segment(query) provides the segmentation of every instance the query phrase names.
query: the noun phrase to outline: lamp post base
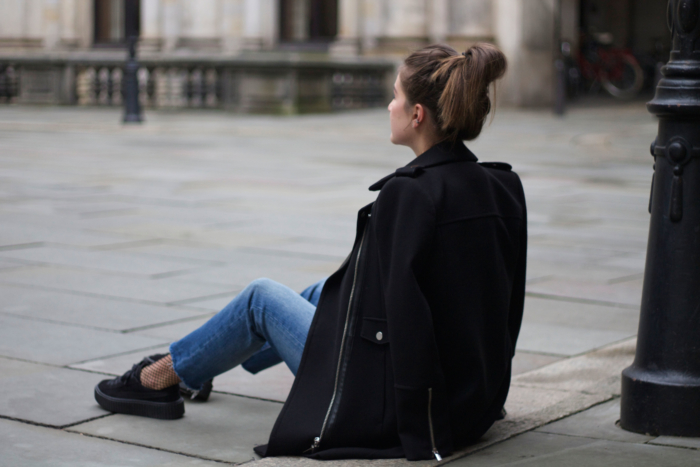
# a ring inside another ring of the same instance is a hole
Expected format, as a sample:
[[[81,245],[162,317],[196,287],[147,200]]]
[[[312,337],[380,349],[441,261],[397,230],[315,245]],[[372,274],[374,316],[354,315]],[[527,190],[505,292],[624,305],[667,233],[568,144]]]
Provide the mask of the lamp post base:
[[[700,437],[700,378],[677,374],[661,374],[638,368],[633,365],[622,371],[622,391],[620,424],[623,429],[634,432],[658,436]]]
[[[142,123],[143,121],[142,117],[138,114],[126,114],[123,119],[123,123]]]

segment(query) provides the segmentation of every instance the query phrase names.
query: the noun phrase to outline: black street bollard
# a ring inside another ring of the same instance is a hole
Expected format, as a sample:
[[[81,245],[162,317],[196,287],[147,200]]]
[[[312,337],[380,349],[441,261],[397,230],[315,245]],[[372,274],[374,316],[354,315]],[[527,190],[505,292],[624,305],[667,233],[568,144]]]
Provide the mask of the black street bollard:
[[[136,57],[136,50],[137,36],[130,36],[128,39],[129,56],[124,71],[124,79],[123,83],[125,112],[123,122],[126,123],[138,123],[142,122],[141,109],[139,99],[139,84],[137,75],[139,67]]]
[[[564,58],[564,53],[563,48],[564,42],[562,38],[562,0],[556,0],[554,11],[554,42],[555,46],[554,69],[554,113],[558,116],[563,116],[566,109],[567,69]]]
[[[556,115],[563,116],[566,110],[567,76],[567,68],[563,58],[558,58],[555,62],[554,66],[555,70],[555,100],[554,111]]]
[[[655,162],[650,205],[651,219],[635,362],[622,372],[621,427],[629,431],[659,435],[698,437],[700,433],[700,0],[669,0],[668,21],[674,39],[670,61],[663,69],[663,78],[657,86],[655,98],[648,105],[648,110],[660,118],[658,135],[651,148]]]

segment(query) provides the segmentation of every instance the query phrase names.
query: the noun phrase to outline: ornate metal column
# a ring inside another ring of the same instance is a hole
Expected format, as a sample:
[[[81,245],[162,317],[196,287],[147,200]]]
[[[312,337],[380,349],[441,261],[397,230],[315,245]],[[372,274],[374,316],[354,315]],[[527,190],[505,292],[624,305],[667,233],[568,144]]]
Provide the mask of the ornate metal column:
[[[140,106],[139,97],[138,71],[139,67],[136,57],[136,48],[139,32],[138,21],[140,1],[132,0],[125,0],[125,35],[128,46],[128,58],[124,70],[124,76],[123,81],[125,113],[123,118],[124,123],[138,123],[142,122],[141,110]]]
[[[634,363],[622,372],[621,426],[626,430],[657,435],[700,437],[700,0],[670,0],[668,6],[668,23],[674,39],[670,61],[662,70],[664,77],[659,83],[654,100],[648,104],[648,110],[660,118],[658,135],[651,148],[655,166],[650,203],[651,218],[637,348]]]

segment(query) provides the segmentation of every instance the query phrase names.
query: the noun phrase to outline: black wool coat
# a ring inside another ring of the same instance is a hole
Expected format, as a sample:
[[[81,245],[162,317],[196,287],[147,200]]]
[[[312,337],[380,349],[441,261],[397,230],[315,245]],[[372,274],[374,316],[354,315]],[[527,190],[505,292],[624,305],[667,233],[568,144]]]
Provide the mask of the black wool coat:
[[[507,164],[481,163],[461,142],[438,144],[369,189],[381,190],[375,202],[359,210],[355,243],[351,255],[326,282],[309,333],[295,382],[271,433],[268,445],[255,448],[263,456],[305,455],[316,459],[405,457],[410,460],[441,458],[482,436],[500,414],[509,390],[512,358],[523,314],[527,241],[525,200],[521,181]]]

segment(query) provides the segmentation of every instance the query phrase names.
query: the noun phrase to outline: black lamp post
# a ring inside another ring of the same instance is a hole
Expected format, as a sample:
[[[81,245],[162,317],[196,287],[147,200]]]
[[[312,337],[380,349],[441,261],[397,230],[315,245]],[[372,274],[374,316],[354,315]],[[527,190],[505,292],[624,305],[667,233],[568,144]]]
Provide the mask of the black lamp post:
[[[555,47],[554,64],[554,113],[559,116],[563,116],[566,110],[567,71],[562,49],[563,42],[562,37],[562,0],[556,0],[554,11],[554,43]]]
[[[628,431],[658,435],[699,437],[700,433],[700,0],[670,0],[668,6],[668,22],[674,39],[670,61],[662,70],[664,78],[658,83],[655,99],[648,104],[648,110],[660,118],[658,135],[651,148],[655,161],[650,208],[651,218],[637,348],[634,363],[622,372],[621,426]]]
[[[136,0],[125,0],[125,35],[128,46],[128,58],[124,70],[124,79],[123,83],[125,112],[123,121],[126,123],[138,123],[142,122],[141,110],[139,100],[139,94],[138,71],[139,67],[136,57],[136,47],[138,39],[139,27],[139,2]]]

